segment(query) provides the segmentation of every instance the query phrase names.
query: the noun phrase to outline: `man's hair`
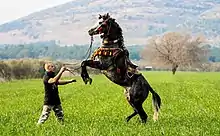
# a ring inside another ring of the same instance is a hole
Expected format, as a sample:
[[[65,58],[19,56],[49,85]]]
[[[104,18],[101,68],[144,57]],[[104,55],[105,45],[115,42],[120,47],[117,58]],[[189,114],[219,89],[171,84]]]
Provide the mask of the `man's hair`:
[[[55,65],[51,62],[47,62],[46,64],[45,62],[44,69],[47,71],[49,71],[49,66],[53,66]]]

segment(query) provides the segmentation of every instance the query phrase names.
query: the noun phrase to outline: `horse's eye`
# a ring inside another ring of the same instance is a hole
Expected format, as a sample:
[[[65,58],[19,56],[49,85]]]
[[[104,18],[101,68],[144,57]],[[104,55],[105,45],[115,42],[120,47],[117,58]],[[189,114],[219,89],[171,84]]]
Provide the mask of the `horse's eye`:
[[[102,22],[99,22],[99,24],[102,24]]]

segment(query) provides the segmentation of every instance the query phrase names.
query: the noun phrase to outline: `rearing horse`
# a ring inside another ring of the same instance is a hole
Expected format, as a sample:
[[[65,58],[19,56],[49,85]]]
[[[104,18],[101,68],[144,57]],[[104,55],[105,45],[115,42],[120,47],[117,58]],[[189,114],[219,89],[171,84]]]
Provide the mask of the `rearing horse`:
[[[160,108],[161,102],[160,96],[155,92],[147,81],[142,74],[137,72],[137,66],[132,63],[129,59],[128,51],[125,47],[122,32],[122,30],[114,18],[111,18],[108,13],[103,15],[99,15],[99,19],[98,24],[91,28],[88,32],[90,36],[101,34],[102,42],[102,46],[100,47],[92,54],[91,59],[83,61],[81,64],[81,76],[85,84],[92,83],[92,79],[90,78],[86,68],[88,66],[92,68],[100,69],[107,78],[116,84],[121,86],[125,89],[125,93],[128,103],[133,107],[134,111],[131,115],[126,118],[127,123],[133,116],[139,114],[142,122],[145,123],[148,117],[144,110],[142,106],[143,103],[146,99],[150,91],[152,94],[152,98],[154,109],[154,114],[153,119],[156,120],[158,119],[158,113]]]

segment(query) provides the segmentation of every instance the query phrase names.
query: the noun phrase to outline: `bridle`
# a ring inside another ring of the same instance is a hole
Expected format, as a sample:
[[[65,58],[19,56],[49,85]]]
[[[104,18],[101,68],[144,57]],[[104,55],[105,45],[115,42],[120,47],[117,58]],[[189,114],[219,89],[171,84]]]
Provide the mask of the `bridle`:
[[[96,29],[96,30],[93,31],[99,31],[100,34],[101,29],[100,29],[102,25],[106,25],[107,27],[107,35],[109,35],[111,27],[112,27],[112,25],[111,21],[109,26],[107,25],[107,21],[111,18],[109,17],[106,19],[100,24],[99,25]],[[92,52],[92,48],[93,42],[94,41],[93,36],[91,36],[90,45],[85,54],[83,58],[85,58],[85,60],[88,60],[90,57]],[[68,71],[73,74],[73,71],[76,70],[80,69],[82,67],[80,66],[78,67],[73,69],[69,69]],[[70,64],[72,65],[76,65],[81,63],[74,63],[76,64]]]
[[[101,33],[102,27],[100,26],[105,25],[107,26],[107,32],[108,30],[107,34],[108,36],[111,28],[112,23],[110,21],[110,26],[107,25],[107,21],[111,18],[109,17],[106,19],[100,24],[98,26],[94,31],[99,31],[97,32]]]

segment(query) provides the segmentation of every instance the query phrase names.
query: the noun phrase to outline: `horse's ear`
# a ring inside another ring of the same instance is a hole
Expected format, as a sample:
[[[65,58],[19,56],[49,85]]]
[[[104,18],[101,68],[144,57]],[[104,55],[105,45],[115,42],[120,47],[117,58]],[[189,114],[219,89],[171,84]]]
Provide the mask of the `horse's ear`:
[[[107,13],[107,17],[110,17],[109,13]]]
[[[103,18],[101,17],[103,16],[99,14],[99,19]]]

